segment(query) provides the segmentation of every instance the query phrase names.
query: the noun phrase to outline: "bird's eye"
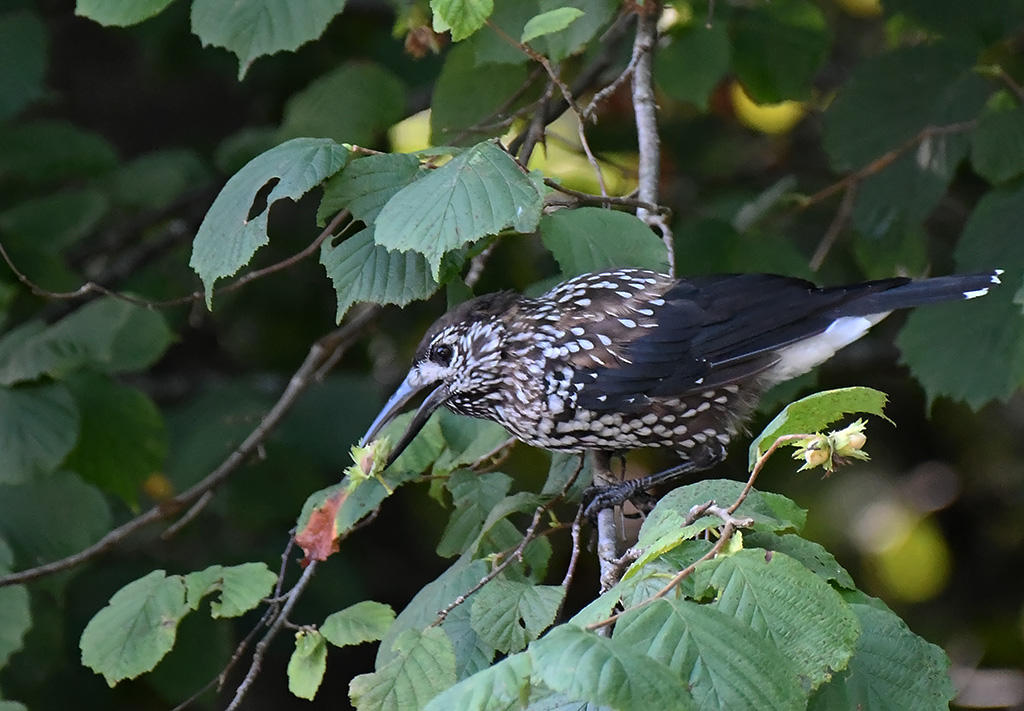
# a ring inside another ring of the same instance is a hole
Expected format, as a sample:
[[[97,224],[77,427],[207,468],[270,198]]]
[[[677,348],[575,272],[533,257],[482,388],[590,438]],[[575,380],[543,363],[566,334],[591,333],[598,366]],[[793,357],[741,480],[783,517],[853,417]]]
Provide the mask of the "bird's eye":
[[[442,366],[447,366],[450,364],[453,357],[453,348],[449,345],[444,343],[440,343],[433,346],[430,352],[430,360]]]

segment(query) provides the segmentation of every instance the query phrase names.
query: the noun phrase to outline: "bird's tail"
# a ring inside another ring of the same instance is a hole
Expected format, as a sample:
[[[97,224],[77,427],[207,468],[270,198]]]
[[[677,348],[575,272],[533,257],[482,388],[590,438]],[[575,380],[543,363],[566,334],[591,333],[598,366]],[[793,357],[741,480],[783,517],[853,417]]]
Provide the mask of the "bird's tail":
[[[865,315],[886,312],[928,304],[965,299],[972,299],[986,295],[992,286],[1000,284],[1000,276],[1004,270],[999,269],[988,272],[962,275],[952,275],[905,282],[865,294],[849,303],[843,311],[849,315]],[[856,313],[851,313],[850,308],[855,309]]]

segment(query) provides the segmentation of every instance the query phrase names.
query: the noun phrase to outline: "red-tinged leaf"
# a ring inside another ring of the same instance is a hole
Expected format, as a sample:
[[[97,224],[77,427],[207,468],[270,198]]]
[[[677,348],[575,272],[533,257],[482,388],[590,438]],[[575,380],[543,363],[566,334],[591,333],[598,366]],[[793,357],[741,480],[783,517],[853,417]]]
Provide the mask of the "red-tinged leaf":
[[[331,496],[320,506],[313,511],[305,527],[295,535],[295,542],[304,550],[305,556],[301,562],[302,567],[306,566],[312,561],[322,561],[339,550],[338,537],[338,532],[336,524],[337,512],[347,495],[346,491],[342,489]]]

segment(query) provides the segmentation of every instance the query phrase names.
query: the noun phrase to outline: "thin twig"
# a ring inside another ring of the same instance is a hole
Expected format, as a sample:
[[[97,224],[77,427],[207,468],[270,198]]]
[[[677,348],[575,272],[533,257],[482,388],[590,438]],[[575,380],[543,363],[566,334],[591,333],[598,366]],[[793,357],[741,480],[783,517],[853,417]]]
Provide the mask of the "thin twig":
[[[488,260],[493,253],[498,242],[494,240],[478,254],[472,258],[464,282],[468,287],[473,288],[479,280],[482,274]]]
[[[638,209],[645,209],[651,212],[657,212],[666,215],[670,214],[669,208],[628,196],[595,195],[578,191],[564,186],[549,178],[545,178],[543,183],[557,191],[575,198],[581,202],[599,204],[607,206],[616,205]]]
[[[538,107],[530,121],[527,129],[523,135],[525,136],[522,146],[516,154],[523,165],[527,166],[538,143],[543,143],[545,139],[544,128],[546,124],[544,120],[554,92],[555,84],[549,78],[543,95],[538,103]]]
[[[245,677],[238,687],[230,704],[226,707],[225,711],[234,711],[239,705],[250,688],[261,668],[263,658],[270,644],[287,620],[288,616],[305,589],[317,567],[316,561],[312,561],[303,572],[296,584],[289,593],[286,601],[270,627],[255,648],[252,661]]]
[[[526,547],[537,535],[536,529],[542,515],[563,499],[576,481],[583,468],[582,459],[580,464],[559,492],[549,500],[535,509],[533,517],[521,541],[512,549],[506,553],[501,563],[492,570],[468,590],[460,595],[438,612],[438,616],[430,626],[436,626],[444,622],[448,614],[457,607],[465,603],[469,597],[477,592],[515,561],[521,561]],[[547,534],[564,526],[552,526],[543,533]],[[582,514],[578,513],[576,527]],[[578,542],[578,530],[574,534]],[[573,567],[576,562],[572,561]]]
[[[580,538],[583,516],[585,507],[579,506],[571,527],[571,538],[572,544],[569,562],[567,566],[566,572],[561,583],[562,587],[567,588],[573,578],[581,548],[580,543]],[[575,482],[582,470],[584,465],[584,455],[581,454],[577,468],[570,480],[569,484],[563,488],[563,493],[568,491],[569,487]]]
[[[170,539],[197,517],[213,499],[214,494],[212,490],[206,490],[192,506],[162,533],[160,538],[165,541]]]
[[[615,93],[622,85],[626,81],[632,77],[639,55],[634,53],[626,67],[613,81],[594,94],[591,100],[583,110],[583,115],[585,119],[592,121],[598,107],[602,103]]]
[[[786,443],[801,439],[805,439],[814,435],[800,434],[792,434],[779,436],[766,451],[759,457],[754,466],[744,488],[734,503],[726,510],[728,514],[733,514],[742,504],[750,493],[759,474],[765,464],[771,455],[781,446]]]
[[[799,211],[824,200],[854,184],[858,183],[884,169],[906,152],[916,147],[922,142],[936,136],[966,132],[976,127],[978,123],[977,118],[968,121],[940,126],[932,126],[926,127],[913,137],[900,146],[875,159],[865,166],[803,200],[792,211]]]
[[[632,13],[622,12],[600,39],[601,50],[595,58],[580,72],[570,88],[570,95],[579,97],[595,85],[608,67],[618,58],[620,42],[625,35],[632,18]],[[557,119],[570,105],[563,99],[548,102],[540,120],[543,127]],[[517,154],[524,144],[529,127],[517,136],[509,143],[510,153]]]
[[[62,559],[0,577],[0,587],[23,583],[78,566],[107,552],[132,535],[154,523],[171,518],[223,483],[226,479],[244,464],[265,440],[311,382],[321,363],[336,350],[347,348],[373,320],[376,310],[368,309],[353,316],[350,321],[326,335],[313,344],[303,363],[293,375],[283,393],[262,419],[259,424],[233,452],[215,469],[202,480],[177,496],[152,508],[109,532],[93,545]]]
[[[816,249],[809,264],[810,269],[816,272],[821,267],[829,252],[841,233],[854,207],[858,184],[853,182],[846,189],[843,199],[837,212]]]
[[[0,243],[0,256],[19,281],[35,295],[44,298],[58,300],[73,300],[92,295],[108,296],[136,305],[148,308],[163,308],[201,301],[206,293],[202,290],[197,290],[188,295],[166,300],[152,301],[117,292],[95,281],[86,282],[73,291],[61,292],[54,292],[37,284],[18,268],[1,241]],[[341,210],[317,237],[306,247],[299,252],[274,264],[246,274],[225,286],[219,288],[218,293],[233,291],[255,280],[289,267],[315,253],[321,245],[345,219],[350,217],[348,210]]]
[[[533,518],[522,539],[513,551],[498,565],[469,589],[458,596],[451,602],[439,611],[437,617],[429,626],[434,627],[443,623],[449,613],[457,607],[465,603],[469,597],[476,593],[514,562],[522,559],[522,554],[526,546],[534,539],[536,528],[539,523],[542,513],[546,510],[546,506],[540,506],[535,510]]]

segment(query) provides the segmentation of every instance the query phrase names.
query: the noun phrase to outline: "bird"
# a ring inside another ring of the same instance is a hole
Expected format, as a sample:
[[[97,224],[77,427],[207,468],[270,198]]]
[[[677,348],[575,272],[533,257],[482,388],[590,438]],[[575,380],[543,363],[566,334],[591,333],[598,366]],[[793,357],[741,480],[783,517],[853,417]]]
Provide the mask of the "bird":
[[[416,349],[410,370],[373,422],[361,442],[368,443],[420,393],[429,390],[384,464],[388,467],[409,444],[435,410],[443,406],[456,413],[497,422],[518,440],[550,451],[611,456],[642,448],[673,449],[681,461],[666,471],[615,484],[590,494],[587,515],[618,505],[652,488],[710,469],[720,461],[767,389],[809,371],[858,338],[893,311],[934,303],[983,297],[997,283],[1003,270],[914,280],[898,277],[824,288],[798,278],[758,272],[677,278],[642,268],[618,268],[578,275],[533,298],[510,291],[483,294],[454,307],[431,324]]]

